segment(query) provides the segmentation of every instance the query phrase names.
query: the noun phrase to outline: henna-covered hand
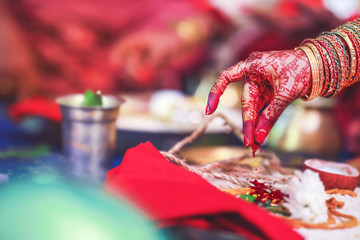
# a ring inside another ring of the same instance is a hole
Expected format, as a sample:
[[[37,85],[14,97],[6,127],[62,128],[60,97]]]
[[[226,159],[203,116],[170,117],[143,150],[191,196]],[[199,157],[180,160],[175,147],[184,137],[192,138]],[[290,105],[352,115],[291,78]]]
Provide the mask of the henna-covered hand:
[[[292,102],[298,98],[305,96],[311,88],[311,83],[310,64],[305,54],[300,50],[289,50],[287,51],[255,52],[250,55],[248,59],[244,60],[222,72],[213,86],[209,94],[207,103],[206,114],[209,115],[215,111],[218,105],[220,96],[223,94],[228,84],[244,79],[242,99],[244,142],[246,147],[252,147],[254,153],[262,143],[277,120],[286,107]],[[266,107],[260,115],[260,111],[266,106]]]

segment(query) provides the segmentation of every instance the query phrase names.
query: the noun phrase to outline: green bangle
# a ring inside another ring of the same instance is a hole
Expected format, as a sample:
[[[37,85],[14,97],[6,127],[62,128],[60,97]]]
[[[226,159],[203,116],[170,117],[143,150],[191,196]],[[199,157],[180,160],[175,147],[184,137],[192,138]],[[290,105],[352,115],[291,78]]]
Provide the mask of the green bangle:
[[[335,95],[345,87],[348,79],[350,69],[349,68],[350,63],[349,62],[349,58],[345,47],[340,38],[335,34],[331,32],[326,32],[320,35],[323,37],[327,37],[329,42],[332,44],[335,49],[340,61],[341,73],[341,77],[339,83],[338,81],[338,86],[334,94]]]
[[[335,64],[333,66],[336,72],[336,79],[335,76],[332,82],[331,80],[331,84],[328,93],[324,96],[329,97],[331,97],[335,95],[335,93],[340,86],[341,78],[341,72],[340,61],[335,49],[331,42],[327,36],[320,36],[319,39],[324,42],[331,51],[331,53],[329,53],[333,58],[335,60]]]

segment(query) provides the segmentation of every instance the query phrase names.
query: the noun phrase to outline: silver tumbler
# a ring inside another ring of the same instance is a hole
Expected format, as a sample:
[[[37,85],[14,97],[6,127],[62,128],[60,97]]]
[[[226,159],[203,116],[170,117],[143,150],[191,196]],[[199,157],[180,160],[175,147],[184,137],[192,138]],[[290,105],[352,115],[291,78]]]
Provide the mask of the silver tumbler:
[[[92,184],[96,183],[101,184],[105,178],[107,171],[111,168],[113,153],[116,141],[116,132],[115,121],[119,112],[119,108],[123,101],[113,96],[105,95],[102,96],[102,106],[90,107],[86,107],[80,106],[84,99],[84,94],[74,94],[58,98],[57,101],[60,105],[62,117],[62,137],[63,151],[66,162],[66,168],[68,172],[78,180],[85,181]]]

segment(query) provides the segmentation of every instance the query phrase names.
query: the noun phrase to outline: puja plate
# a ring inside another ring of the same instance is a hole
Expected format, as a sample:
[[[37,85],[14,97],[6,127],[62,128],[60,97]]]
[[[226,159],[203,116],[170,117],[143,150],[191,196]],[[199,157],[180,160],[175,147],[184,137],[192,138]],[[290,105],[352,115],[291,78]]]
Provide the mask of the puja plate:
[[[245,147],[231,146],[201,146],[199,147],[193,147],[186,149],[182,150],[179,154],[184,158],[190,163],[195,164],[207,164],[212,162],[224,160],[234,158],[241,158],[240,164],[244,165],[248,165],[255,168],[261,165],[262,156],[252,157],[252,153],[251,149],[243,148]]]

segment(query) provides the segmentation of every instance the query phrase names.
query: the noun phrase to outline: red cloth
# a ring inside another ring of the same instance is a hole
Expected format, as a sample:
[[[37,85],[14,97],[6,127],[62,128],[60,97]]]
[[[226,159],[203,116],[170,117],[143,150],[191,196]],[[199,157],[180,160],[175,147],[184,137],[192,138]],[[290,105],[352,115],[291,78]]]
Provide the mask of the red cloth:
[[[12,119],[16,120],[26,116],[38,116],[43,117],[47,119],[59,122],[61,121],[61,114],[59,105],[53,100],[41,97],[32,97],[16,103],[9,107],[9,115]]]
[[[301,239],[303,238],[288,225],[279,218],[272,215],[268,212],[254,204],[236,198],[226,193],[220,191],[201,177],[182,168],[164,158],[161,154],[151,143],[147,142],[128,150],[124,156],[122,164],[108,172],[104,187],[107,192],[117,194],[128,199],[150,216],[153,220],[157,221],[162,225],[189,225],[199,227],[226,230],[238,233],[250,239]]]

